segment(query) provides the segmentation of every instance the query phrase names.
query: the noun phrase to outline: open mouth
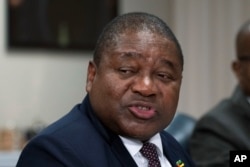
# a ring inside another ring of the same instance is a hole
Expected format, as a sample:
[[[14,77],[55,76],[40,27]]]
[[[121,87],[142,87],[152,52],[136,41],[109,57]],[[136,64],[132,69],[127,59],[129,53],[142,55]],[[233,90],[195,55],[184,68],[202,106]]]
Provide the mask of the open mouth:
[[[141,106],[135,106],[140,110],[144,110],[145,111],[150,110],[151,107]]]
[[[136,104],[131,106],[130,105],[129,109],[132,114],[136,117],[140,119],[150,119],[154,117],[156,113],[155,109],[152,107],[148,105],[138,104]]]

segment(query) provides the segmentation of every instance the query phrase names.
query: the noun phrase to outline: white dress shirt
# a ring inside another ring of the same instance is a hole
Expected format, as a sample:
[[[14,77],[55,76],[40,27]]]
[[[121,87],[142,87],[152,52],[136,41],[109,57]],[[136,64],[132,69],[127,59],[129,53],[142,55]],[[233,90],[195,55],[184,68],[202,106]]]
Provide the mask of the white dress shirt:
[[[143,144],[141,141],[129,138],[127,138],[120,136],[121,139],[123,143],[127,149],[130,154],[131,155],[138,166],[139,167],[148,167],[148,161],[140,152],[141,147],[142,149]],[[155,144],[157,148],[157,152],[159,156],[160,164],[161,162],[161,167],[172,167],[170,163],[164,155],[163,152],[162,142],[160,136],[158,132],[156,135],[151,138],[148,142]]]

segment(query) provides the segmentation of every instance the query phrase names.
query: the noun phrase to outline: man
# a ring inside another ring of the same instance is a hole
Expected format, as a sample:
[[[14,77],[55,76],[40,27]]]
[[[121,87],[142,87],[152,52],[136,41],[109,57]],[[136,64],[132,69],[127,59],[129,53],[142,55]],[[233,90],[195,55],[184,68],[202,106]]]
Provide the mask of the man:
[[[39,166],[54,167],[64,166],[77,167],[81,167],[85,166],[92,167],[118,167],[155,166],[155,162],[163,167],[176,166],[181,166],[190,167],[194,166],[189,157],[177,142],[167,133],[162,130],[171,122],[176,111],[182,79],[183,63],[183,57],[181,49],[177,40],[167,25],[160,19],[152,15],[144,13],[129,13],[118,17],[108,24],[99,38],[96,45],[93,61],[89,62],[86,86],[87,94],[83,102],[75,107],[65,116],[47,128],[31,141],[23,151],[18,162],[17,167]],[[157,156],[156,158],[148,157],[148,151]]]
[[[231,150],[250,150],[250,133],[249,129],[250,113],[250,22],[246,22],[240,29],[237,35],[236,41],[236,45],[237,59],[232,64],[232,68],[237,78],[239,83],[234,92],[231,98],[226,99],[222,101],[214,108],[199,120],[197,124],[193,134],[191,138],[190,147],[190,151],[193,158],[197,165],[203,167],[211,167],[218,166],[220,167],[229,166],[229,154]]]

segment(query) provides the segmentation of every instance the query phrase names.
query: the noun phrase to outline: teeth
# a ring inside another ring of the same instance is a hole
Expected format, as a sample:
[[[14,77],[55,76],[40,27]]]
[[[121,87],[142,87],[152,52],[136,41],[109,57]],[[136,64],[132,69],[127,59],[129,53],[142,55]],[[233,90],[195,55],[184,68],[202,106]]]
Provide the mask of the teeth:
[[[144,111],[151,109],[148,107],[142,106],[138,106],[138,109],[142,110],[146,110]]]

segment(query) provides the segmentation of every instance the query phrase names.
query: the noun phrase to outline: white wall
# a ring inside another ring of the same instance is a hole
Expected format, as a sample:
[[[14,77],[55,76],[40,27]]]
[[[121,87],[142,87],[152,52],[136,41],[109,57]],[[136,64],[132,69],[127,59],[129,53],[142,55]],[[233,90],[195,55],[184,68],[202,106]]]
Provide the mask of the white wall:
[[[6,51],[5,45],[5,31],[6,26],[5,22],[6,16],[5,1],[1,0],[0,5],[0,75],[0,126],[14,125],[20,127],[24,127],[32,125],[35,121],[42,121],[47,124],[57,119],[66,113],[77,103],[81,102],[85,94],[86,69],[89,59],[91,59],[91,53],[59,53],[46,51],[36,52],[33,51],[11,52]],[[120,0],[120,13],[135,11],[145,11],[153,13],[165,19],[167,18],[166,10],[164,10],[167,5],[165,0],[136,0]]]

